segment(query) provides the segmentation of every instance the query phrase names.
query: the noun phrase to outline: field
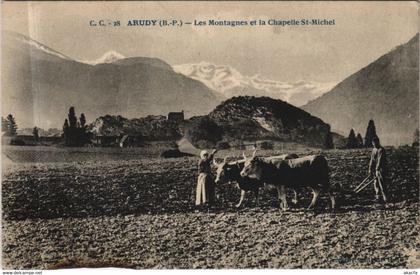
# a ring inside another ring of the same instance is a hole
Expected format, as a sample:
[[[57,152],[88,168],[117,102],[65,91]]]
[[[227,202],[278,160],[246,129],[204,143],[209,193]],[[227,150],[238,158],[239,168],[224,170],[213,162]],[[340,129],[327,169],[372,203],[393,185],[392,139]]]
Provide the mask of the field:
[[[162,159],[139,152],[116,157],[114,151],[90,153],[73,152],[70,160],[68,152],[61,152],[42,150],[42,160],[34,155],[33,149],[3,152],[3,173],[2,190],[3,268],[42,269],[75,266],[119,266],[135,268],[392,268],[419,267],[418,209],[419,205],[418,150],[410,148],[389,149],[389,191],[391,202],[385,205],[373,201],[373,191],[371,187],[356,195],[350,191],[365,177],[370,153],[366,150],[334,150],[321,152],[328,158],[331,170],[331,179],[337,193],[339,208],[334,213],[326,209],[327,199],[322,196],[318,207],[313,211],[306,210],[310,197],[308,190],[299,191],[299,203],[287,212],[279,211],[275,192],[265,189],[258,208],[249,194],[245,208],[237,209],[233,206],[239,199],[239,191],[234,185],[222,185],[217,188],[217,207],[209,211],[197,212],[193,205],[194,190],[197,176],[197,158]],[[241,152],[224,151],[216,156],[221,157],[227,154],[238,157]],[[260,155],[280,154],[278,151],[260,151]]]

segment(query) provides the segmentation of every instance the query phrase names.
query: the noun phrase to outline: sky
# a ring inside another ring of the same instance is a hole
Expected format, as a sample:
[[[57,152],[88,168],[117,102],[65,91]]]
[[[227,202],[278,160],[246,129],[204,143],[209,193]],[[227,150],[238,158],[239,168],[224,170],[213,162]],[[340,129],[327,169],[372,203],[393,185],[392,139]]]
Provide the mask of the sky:
[[[108,51],[116,51],[127,57],[136,56],[158,57],[173,65],[205,61],[216,64],[231,66],[246,75],[260,74],[267,78],[288,82],[303,80],[321,82],[339,82],[397,46],[406,42],[418,32],[418,4],[414,2],[362,2],[199,2],[34,2],[2,2],[2,30],[12,30],[28,36],[66,55],[78,60],[95,60]],[[230,27],[211,26],[201,27],[192,25],[180,27],[126,27],[127,20],[154,19],[174,19],[186,21],[215,19],[219,20],[318,19],[335,19],[335,26],[264,26]],[[90,20],[121,20],[122,27],[89,27]]]

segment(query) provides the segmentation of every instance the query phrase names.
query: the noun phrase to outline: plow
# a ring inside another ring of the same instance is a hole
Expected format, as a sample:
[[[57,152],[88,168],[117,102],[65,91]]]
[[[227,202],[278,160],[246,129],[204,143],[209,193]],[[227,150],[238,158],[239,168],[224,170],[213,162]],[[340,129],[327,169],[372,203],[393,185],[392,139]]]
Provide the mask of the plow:
[[[368,186],[374,182],[375,178],[370,176],[370,175],[364,179],[357,187],[353,190],[356,194],[361,192],[363,190]]]
[[[357,194],[361,192],[363,190],[368,186],[374,182],[377,177],[381,177],[380,173],[379,175],[371,177],[370,175],[363,180],[353,191]],[[378,186],[379,184],[380,191],[382,195],[384,202],[387,202],[387,198],[386,196],[382,185],[383,179],[379,178],[380,180],[377,181]]]

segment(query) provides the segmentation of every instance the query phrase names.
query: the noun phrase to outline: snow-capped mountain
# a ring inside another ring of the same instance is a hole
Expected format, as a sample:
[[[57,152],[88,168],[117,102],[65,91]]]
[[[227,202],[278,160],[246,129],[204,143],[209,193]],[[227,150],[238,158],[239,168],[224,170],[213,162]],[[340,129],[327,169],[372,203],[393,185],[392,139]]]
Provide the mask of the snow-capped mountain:
[[[20,45],[16,50],[20,51],[20,53],[24,53],[30,49],[32,55],[36,58],[48,59],[48,60],[57,58],[71,61],[75,60],[71,58],[33,39],[18,33],[13,32],[9,31],[4,31],[3,36],[9,40],[8,42],[12,45]]]
[[[15,117],[20,129],[37,127],[46,129],[51,128],[61,128],[70,106],[74,106],[79,115],[82,111],[89,121],[104,115],[119,115],[129,118],[136,118],[151,115],[166,115],[171,112],[184,110],[186,117],[203,115],[208,113],[221,102],[220,96],[201,82],[187,77],[173,71],[168,63],[158,58],[143,57],[139,56],[120,59],[112,61],[121,56],[114,53],[105,55],[99,62],[113,62],[105,66],[89,64],[72,59],[30,38],[14,32],[3,32],[2,39],[1,86],[2,90],[1,101],[2,115],[7,116],[10,112]]]
[[[87,63],[92,65],[108,63],[113,63],[119,60],[127,58],[125,56],[115,51],[111,50],[102,55],[101,57],[93,61],[84,61],[84,63]]]
[[[210,88],[218,92],[222,95],[228,98],[241,95],[261,96],[265,96],[286,101],[296,106],[301,106],[327,92],[334,87],[335,83],[321,83],[305,81],[289,82],[284,82],[268,79],[260,75],[248,76],[242,75],[238,70],[226,65],[216,65],[206,62],[201,62],[197,64],[184,64],[172,66],[175,71],[184,75],[200,81]]]

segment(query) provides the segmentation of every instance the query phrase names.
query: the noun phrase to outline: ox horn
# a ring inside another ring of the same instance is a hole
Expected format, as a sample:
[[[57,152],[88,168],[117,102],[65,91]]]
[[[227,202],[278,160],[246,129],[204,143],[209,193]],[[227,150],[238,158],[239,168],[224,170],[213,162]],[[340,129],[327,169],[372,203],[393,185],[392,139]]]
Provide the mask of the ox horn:
[[[227,161],[228,156],[225,156],[223,162],[226,163]]]
[[[253,152],[252,158],[253,157],[255,157],[257,150],[256,148]]]
[[[247,158],[245,152],[243,150],[243,154],[242,154],[245,161]]]

